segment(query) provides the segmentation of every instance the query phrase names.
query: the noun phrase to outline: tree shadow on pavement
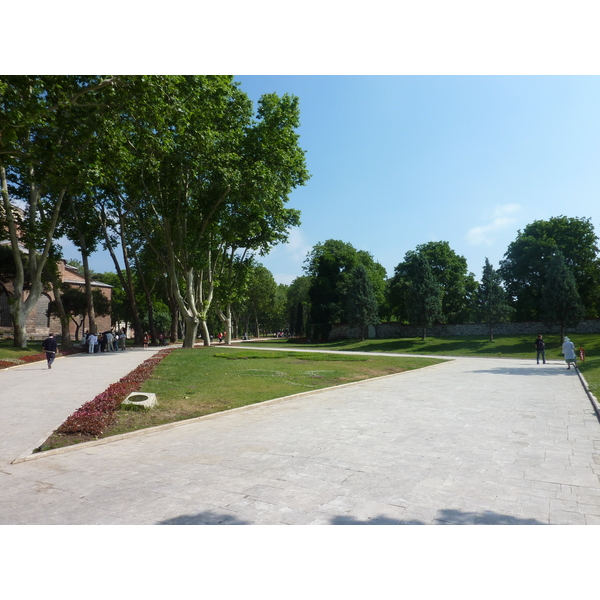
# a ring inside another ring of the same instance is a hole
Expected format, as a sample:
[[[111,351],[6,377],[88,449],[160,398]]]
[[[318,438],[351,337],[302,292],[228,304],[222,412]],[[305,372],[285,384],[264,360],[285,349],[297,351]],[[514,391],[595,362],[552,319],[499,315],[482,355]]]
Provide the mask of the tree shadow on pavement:
[[[158,522],[159,525],[248,525],[252,524],[251,522],[242,520],[231,514],[219,513],[211,511],[204,511],[200,513],[188,515],[182,515]]]
[[[431,523],[422,520],[398,517],[394,518],[381,515],[366,519],[358,519],[350,515],[343,515],[335,516],[330,519],[330,525],[425,525],[429,524],[440,525],[540,525],[548,524],[532,518],[522,518],[490,511],[478,512],[467,512],[451,509],[441,509]],[[158,522],[159,525],[250,525],[255,524],[250,521],[243,520],[233,515],[211,511],[204,511],[199,513],[182,515]]]
[[[546,365],[541,364],[528,367],[499,367],[487,369],[482,369],[470,371],[470,373],[481,374],[517,375],[518,376],[529,376],[533,375],[550,376],[555,377],[560,375],[563,371],[567,375],[576,375],[576,370],[574,369],[568,370],[566,366],[550,368]]]
[[[443,509],[438,512],[434,520],[430,523],[416,519],[391,518],[382,515],[364,520],[356,519],[349,515],[343,516],[337,516],[331,519],[331,524],[336,525],[424,525],[428,524],[443,525],[541,525],[548,524],[533,518],[522,518],[510,515],[498,513],[493,511],[475,512],[467,512],[451,509]]]

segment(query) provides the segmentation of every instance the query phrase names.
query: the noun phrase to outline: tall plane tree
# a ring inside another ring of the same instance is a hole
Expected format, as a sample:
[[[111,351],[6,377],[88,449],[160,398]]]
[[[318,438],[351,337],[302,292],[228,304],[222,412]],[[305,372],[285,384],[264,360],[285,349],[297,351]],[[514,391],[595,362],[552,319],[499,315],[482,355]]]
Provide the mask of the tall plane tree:
[[[96,76],[75,77],[63,76],[1,76],[0,81],[0,173],[3,215],[16,265],[16,277],[13,283],[13,297],[10,305],[15,331],[15,346],[27,347],[26,318],[36,304],[42,292],[42,272],[49,257],[63,199],[72,181],[77,181],[81,165],[80,160],[94,137],[95,114],[105,101],[105,93],[117,82],[117,78]],[[25,268],[22,254],[23,250],[28,254],[30,289],[25,293]]]
[[[148,102],[137,101],[132,109],[133,139],[127,138],[126,145],[132,152],[120,197],[168,275],[172,292],[185,323],[184,347],[193,347],[198,325],[207,309],[207,300],[201,300],[202,270],[211,269],[207,262],[217,237],[228,243],[231,232],[228,228],[231,215],[246,214],[249,236],[255,236],[253,228],[272,229],[268,245],[284,240],[290,226],[298,223],[298,212],[283,208],[292,190],[309,178],[295,130],[299,124],[298,99],[290,96],[265,95],[259,102],[257,118],[253,119],[251,102],[229,76],[208,77],[174,77],[152,88],[152,104],[161,114],[161,123],[149,131],[144,122],[135,112],[137,105],[147,108]],[[136,154],[141,147],[146,161],[142,163]]]

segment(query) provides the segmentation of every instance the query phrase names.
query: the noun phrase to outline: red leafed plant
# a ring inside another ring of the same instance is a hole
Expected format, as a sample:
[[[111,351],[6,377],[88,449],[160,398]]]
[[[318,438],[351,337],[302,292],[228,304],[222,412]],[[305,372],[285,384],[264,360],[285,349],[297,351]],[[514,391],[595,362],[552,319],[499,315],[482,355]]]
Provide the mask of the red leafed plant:
[[[141,386],[151,375],[155,367],[171,352],[173,348],[168,348],[160,351],[153,357],[145,361],[135,369],[117,382],[112,384],[103,392],[99,394],[92,400],[86,403],[66,419],[64,423],[57,429],[57,433],[72,434],[84,434],[98,436],[113,422],[115,413],[124,399],[131,393],[139,390]]]

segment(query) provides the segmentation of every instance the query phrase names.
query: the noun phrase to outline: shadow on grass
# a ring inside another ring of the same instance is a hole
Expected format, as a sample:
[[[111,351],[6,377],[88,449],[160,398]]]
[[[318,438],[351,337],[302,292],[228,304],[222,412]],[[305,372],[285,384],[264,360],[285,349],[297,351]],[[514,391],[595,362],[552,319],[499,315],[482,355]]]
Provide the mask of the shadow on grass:
[[[438,525],[541,525],[548,524],[533,518],[522,518],[492,511],[476,512],[467,512],[451,509],[441,509],[431,524]],[[211,511],[204,511],[200,513],[183,515],[158,522],[159,525],[252,525],[252,522],[243,520],[233,515]],[[382,515],[364,520],[357,519],[349,515],[333,516],[330,520],[330,525],[424,525],[429,524],[424,521],[413,519],[390,518]]]

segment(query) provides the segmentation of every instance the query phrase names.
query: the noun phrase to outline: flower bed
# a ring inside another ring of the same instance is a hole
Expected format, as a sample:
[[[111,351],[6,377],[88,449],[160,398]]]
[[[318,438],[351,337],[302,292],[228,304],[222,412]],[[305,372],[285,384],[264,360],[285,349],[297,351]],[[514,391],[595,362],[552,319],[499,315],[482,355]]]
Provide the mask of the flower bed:
[[[123,400],[131,393],[139,390],[141,386],[151,375],[155,367],[171,352],[173,348],[168,348],[159,351],[156,355],[145,361],[135,369],[115,383],[110,385],[105,391],[99,394],[92,400],[86,403],[66,419],[64,423],[57,429],[55,433],[68,434],[81,434],[99,436],[113,422],[115,414]]]

